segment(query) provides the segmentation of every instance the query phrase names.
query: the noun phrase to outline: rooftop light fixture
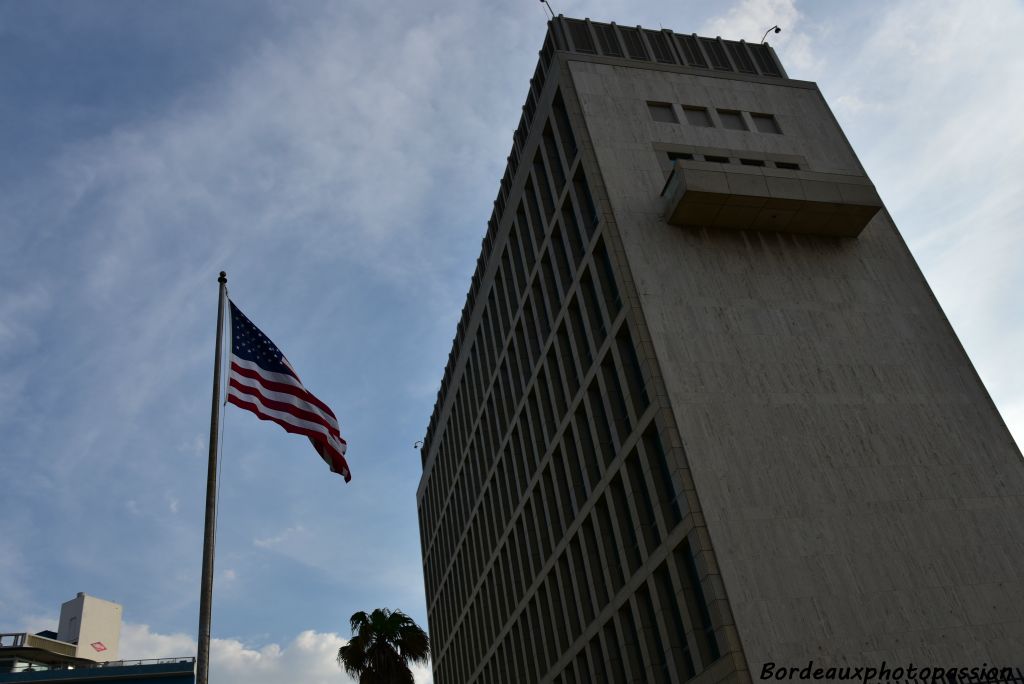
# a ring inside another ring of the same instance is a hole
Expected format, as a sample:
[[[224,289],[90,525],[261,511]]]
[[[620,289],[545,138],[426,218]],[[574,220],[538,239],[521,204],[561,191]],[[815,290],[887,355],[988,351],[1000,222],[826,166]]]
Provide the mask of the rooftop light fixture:
[[[768,34],[773,31],[776,34],[780,33],[782,29],[777,25],[775,25],[767,30],[762,38],[762,44],[765,44],[765,40]]]

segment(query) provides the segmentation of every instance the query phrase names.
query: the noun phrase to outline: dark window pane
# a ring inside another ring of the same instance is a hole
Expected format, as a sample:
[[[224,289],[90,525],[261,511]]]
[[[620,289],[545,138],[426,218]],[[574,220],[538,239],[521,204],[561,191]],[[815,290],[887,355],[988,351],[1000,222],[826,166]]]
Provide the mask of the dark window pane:
[[[718,109],[718,114],[724,128],[732,130],[747,130],[747,127],[739,111],[731,110],[726,110]]]
[[[564,102],[559,91],[556,94],[552,105],[554,116],[567,162],[571,165],[576,156],[577,148],[575,138]]]
[[[659,122],[670,123],[678,123],[678,119],[671,104],[655,102],[648,102],[647,104],[652,120]]]
[[[565,173],[553,134],[550,125],[546,126],[543,134],[544,148],[547,157],[548,165],[554,176],[556,190],[560,191],[566,182]]]
[[[698,628],[695,635],[701,652],[703,662],[712,663],[720,657],[719,649],[710,616],[710,612],[704,595],[696,565],[688,540],[684,540],[677,548],[675,552],[677,566],[684,577],[685,583],[684,592],[685,602],[689,611],[693,624]]]
[[[764,133],[781,134],[782,132],[778,125],[774,116],[770,114],[752,113],[750,115],[756,129],[760,132]]]
[[[684,106],[683,109],[686,120],[691,125],[705,127],[713,127],[713,124],[706,108],[698,107]]]

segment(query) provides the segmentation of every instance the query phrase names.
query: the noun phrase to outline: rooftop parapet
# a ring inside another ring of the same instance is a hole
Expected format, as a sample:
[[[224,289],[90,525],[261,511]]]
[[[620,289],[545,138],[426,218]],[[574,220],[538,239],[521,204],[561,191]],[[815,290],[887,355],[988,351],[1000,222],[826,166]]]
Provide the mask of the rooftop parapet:
[[[782,78],[787,76],[769,45],[699,36],[695,34],[678,34],[669,29],[657,30],[608,24],[564,17],[560,15],[549,23],[549,38],[556,50],[707,70]]]

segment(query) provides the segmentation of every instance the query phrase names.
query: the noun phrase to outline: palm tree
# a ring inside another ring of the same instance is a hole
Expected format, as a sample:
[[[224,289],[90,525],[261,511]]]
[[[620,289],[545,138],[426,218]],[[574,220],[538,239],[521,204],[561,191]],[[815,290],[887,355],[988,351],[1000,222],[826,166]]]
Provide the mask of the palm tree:
[[[354,613],[350,619],[352,639],[338,650],[337,660],[347,673],[358,678],[359,684],[413,684],[413,676],[409,666],[414,663],[427,663],[430,651],[428,634],[402,611],[385,609],[374,609],[369,615],[362,611]]]

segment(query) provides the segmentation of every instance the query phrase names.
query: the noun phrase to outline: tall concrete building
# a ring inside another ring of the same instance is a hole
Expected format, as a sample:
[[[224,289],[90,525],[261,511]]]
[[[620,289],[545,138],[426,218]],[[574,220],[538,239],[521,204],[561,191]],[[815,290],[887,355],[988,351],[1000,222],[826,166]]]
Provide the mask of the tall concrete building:
[[[941,667],[1022,666],[1024,648],[1024,460],[816,84],[789,78],[769,46],[557,17],[549,25],[422,449],[423,473],[417,496],[436,684],[479,682],[705,682],[758,680],[768,667]]]

